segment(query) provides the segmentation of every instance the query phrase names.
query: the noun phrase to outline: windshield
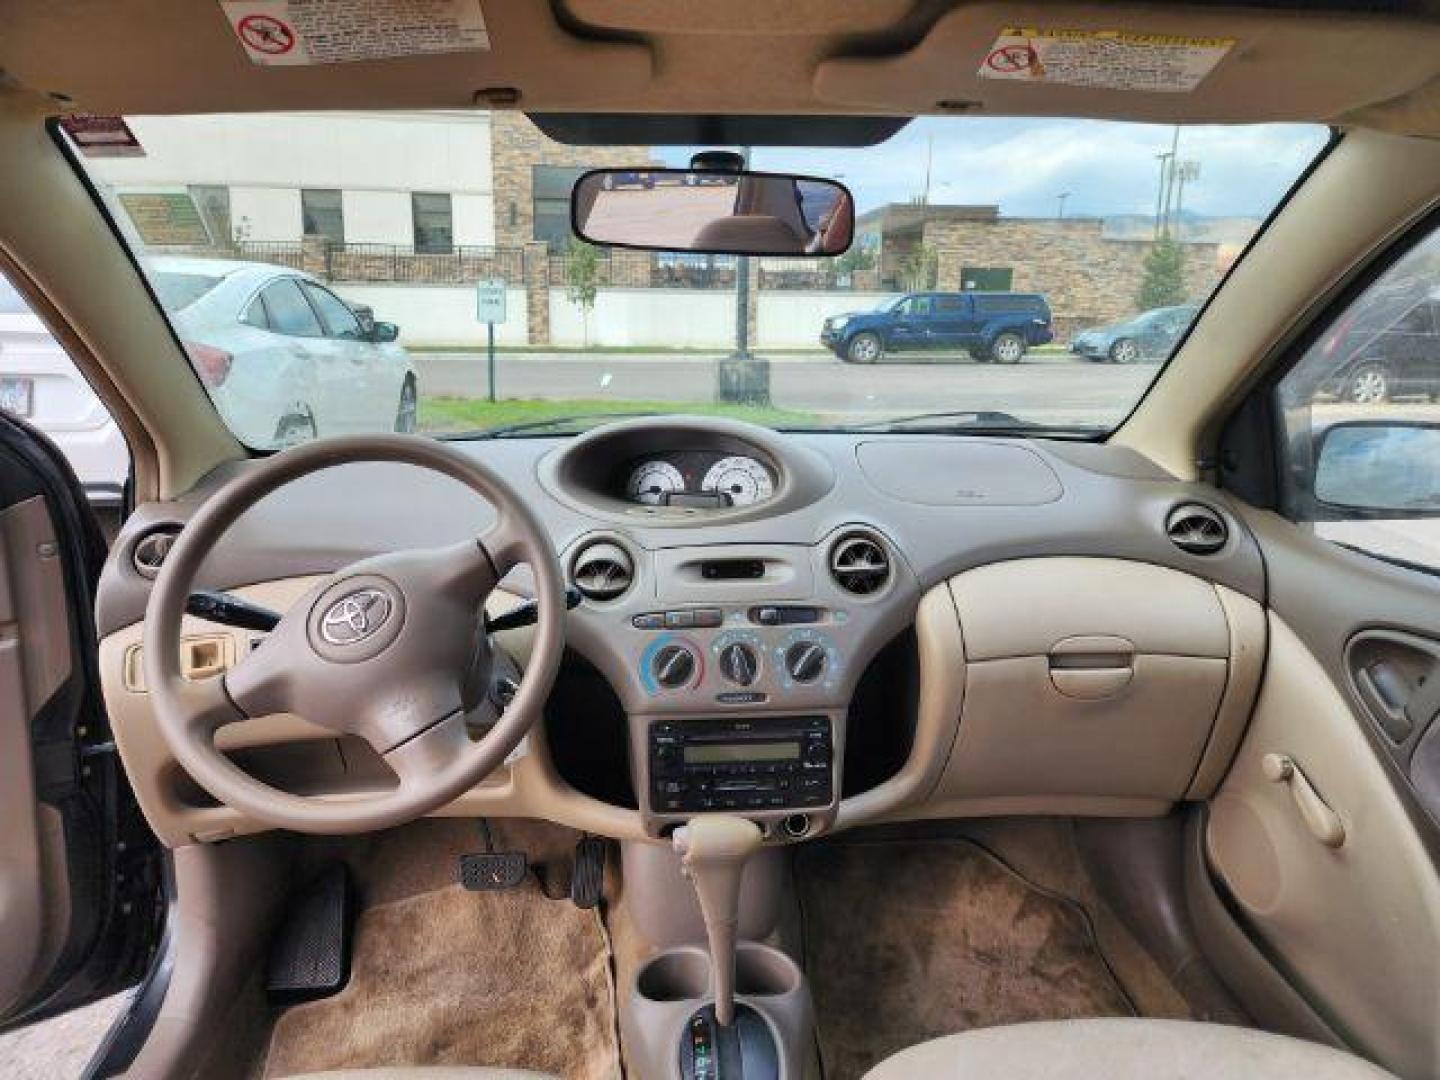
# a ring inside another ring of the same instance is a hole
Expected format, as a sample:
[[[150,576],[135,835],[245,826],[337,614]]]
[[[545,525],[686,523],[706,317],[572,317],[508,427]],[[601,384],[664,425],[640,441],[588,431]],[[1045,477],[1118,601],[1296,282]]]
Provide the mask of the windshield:
[[[854,193],[856,242],[838,258],[740,258],[597,248],[572,237],[570,195],[575,179],[593,167],[686,167],[696,147],[572,147],[550,141],[520,113],[451,112],[127,117],[143,153],[79,158],[151,280],[217,410],[243,443],[262,450],[326,434],[397,430],[452,435],[567,432],[630,412],[729,415],[785,429],[1020,430],[1100,436],[1132,410],[1208,295],[1329,136],[1314,125],[1179,127],[1077,120],[918,119],[872,148],[758,147],[748,151],[751,168],[835,179]],[[641,171],[618,177],[605,199],[618,204],[647,195]]]

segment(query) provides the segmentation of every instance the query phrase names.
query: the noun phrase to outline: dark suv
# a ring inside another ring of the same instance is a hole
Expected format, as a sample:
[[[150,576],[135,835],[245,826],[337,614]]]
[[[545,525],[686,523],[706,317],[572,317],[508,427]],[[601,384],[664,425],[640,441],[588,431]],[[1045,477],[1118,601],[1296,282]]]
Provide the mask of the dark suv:
[[[964,350],[979,362],[1019,363],[1028,348],[1052,341],[1051,310],[1041,294],[995,292],[927,293],[910,293],[875,310],[838,315],[825,319],[819,341],[846,362],[875,363],[888,352],[907,350]]]
[[[1352,403],[1373,404],[1401,397],[1435,397],[1440,394],[1440,290],[1433,290],[1416,301],[1414,289],[1403,289],[1388,297],[1382,293],[1342,319],[1328,336],[1322,339],[1318,346],[1336,357],[1339,367],[1323,390]]]

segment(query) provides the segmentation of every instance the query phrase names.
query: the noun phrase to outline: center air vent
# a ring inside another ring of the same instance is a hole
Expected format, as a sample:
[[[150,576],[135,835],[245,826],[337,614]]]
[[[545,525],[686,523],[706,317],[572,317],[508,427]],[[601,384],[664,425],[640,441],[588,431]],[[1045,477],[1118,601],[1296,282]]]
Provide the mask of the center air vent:
[[[829,562],[831,574],[842,589],[856,595],[868,595],[879,591],[888,581],[890,574],[890,562],[888,553],[878,538],[868,533],[852,532],[840,537],[831,548]]]
[[[1173,508],[1166,518],[1165,529],[1167,535],[1176,546],[1182,550],[1195,555],[1207,555],[1216,553],[1224,547],[1228,540],[1228,527],[1224,519],[1210,507],[1194,503],[1186,503]]]
[[[576,588],[588,599],[598,601],[613,600],[624,594],[633,582],[634,572],[633,561],[627,552],[617,544],[605,540],[588,544],[577,554],[572,565],[572,575]]]
[[[148,579],[155,579],[178,536],[180,526],[161,526],[144,534],[136,541],[132,550],[132,564],[137,573]]]

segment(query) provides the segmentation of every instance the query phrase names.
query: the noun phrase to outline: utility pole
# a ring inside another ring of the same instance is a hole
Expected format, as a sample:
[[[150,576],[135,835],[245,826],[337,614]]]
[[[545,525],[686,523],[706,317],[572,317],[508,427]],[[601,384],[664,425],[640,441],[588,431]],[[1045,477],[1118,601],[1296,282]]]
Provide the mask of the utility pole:
[[[1165,171],[1165,177],[1163,185],[1163,205],[1159,234],[1168,236],[1172,214],[1172,197],[1176,179],[1176,168],[1178,161],[1178,147],[1180,128],[1178,124],[1173,129],[1171,149],[1166,157],[1168,167]]]
[[[1157,197],[1154,221],[1153,239],[1157,240],[1161,237],[1164,194],[1167,180],[1168,164],[1172,155],[1168,153],[1161,153],[1154,156],[1160,164],[1160,173],[1157,188]]]
[[[1066,200],[1070,197],[1071,193],[1069,191],[1060,193],[1056,196],[1058,204],[1057,219],[1063,220],[1064,216]]]
[[[1176,220],[1177,237],[1183,229],[1183,222],[1180,221],[1183,203],[1183,194],[1186,183],[1198,180],[1200,173],[1200,162],[1196,160],[1177,161],[1172,168],[1176,175],[1177,179],[1174,213]]]
[[[717,394],[719,401],[766,406],[770,404],[770,376],[768,359],[752,355],[749,345],[749,325],[751,260],[749,256],[736,255],[736,304],[735,349],[730,355],[719,362],[717,373]],[[741,171],[749,168],[751,147],[741,147],[740,151]]]

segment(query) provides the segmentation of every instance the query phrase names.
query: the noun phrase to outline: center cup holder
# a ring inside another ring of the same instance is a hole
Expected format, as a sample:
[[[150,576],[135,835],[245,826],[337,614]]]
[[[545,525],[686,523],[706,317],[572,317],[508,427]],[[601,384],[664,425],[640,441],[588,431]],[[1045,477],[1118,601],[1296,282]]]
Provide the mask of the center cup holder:
[[[752,943],[739,945],[736,957],[736,992],[738,996],[767,997],[790,994],[801,986],[803,978],[800,968],[789,956],[780,950],[763,944]]]
[[[641,970],[636,981],[636,990],[641,997],[659,1003],[687,1001],[704,999],[709,995],[711,967],[708,954],[697,948],[686,947],[666,951],[650,959]]]

